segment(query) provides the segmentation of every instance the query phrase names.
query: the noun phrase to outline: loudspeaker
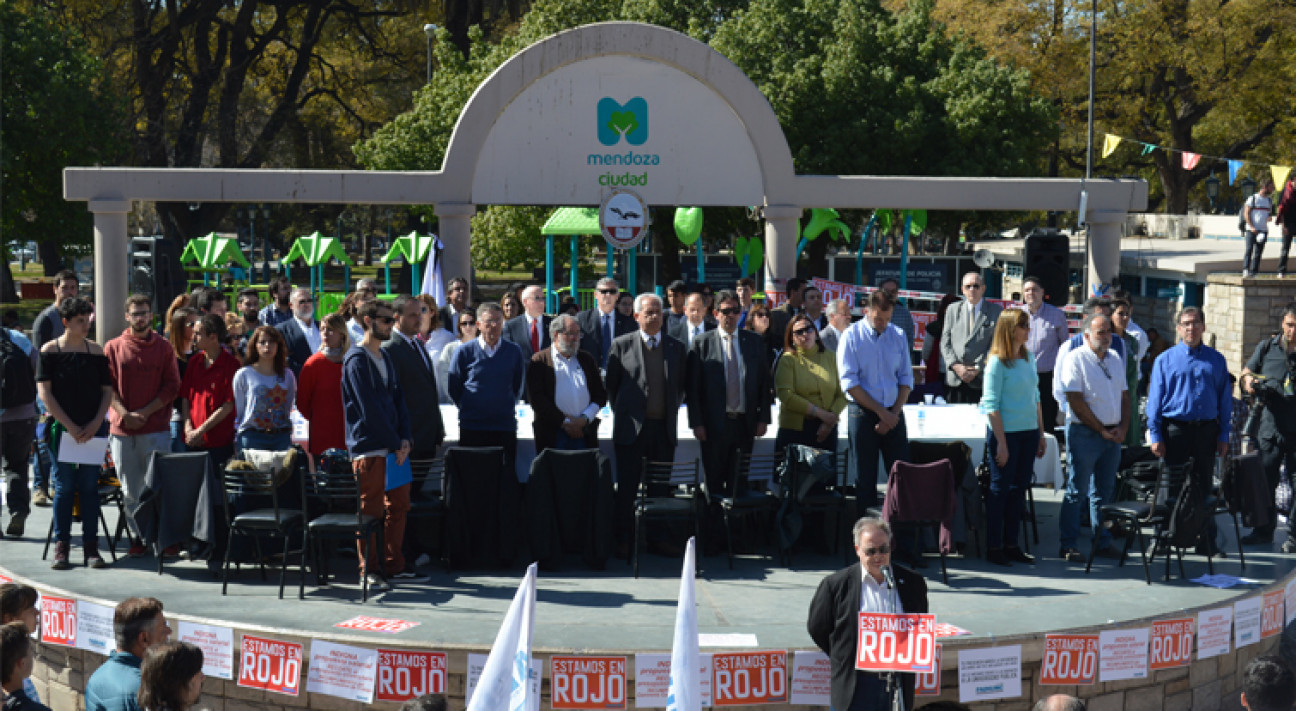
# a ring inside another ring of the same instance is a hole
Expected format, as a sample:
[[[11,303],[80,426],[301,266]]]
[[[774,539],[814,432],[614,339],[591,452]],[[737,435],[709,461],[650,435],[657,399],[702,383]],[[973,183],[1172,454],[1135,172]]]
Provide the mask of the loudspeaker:
[[[1045,293],[1045,302],[1060,307],[1066,305],[1069,298],[1070,276],[1070,244],[1069,237],[1055,229],[1036,229],[1027,237],[1025,245],[1025,261],[1023,277],[1036,277],[1042,282]]]
[[[160,317],[164,316],[174,298],[186,290],[185,274],[180,261],[180,252],[176,242],[157,235],[131,238],[131,260],[129,282],[131,293],[141,293],[150,297],[154,314]]]

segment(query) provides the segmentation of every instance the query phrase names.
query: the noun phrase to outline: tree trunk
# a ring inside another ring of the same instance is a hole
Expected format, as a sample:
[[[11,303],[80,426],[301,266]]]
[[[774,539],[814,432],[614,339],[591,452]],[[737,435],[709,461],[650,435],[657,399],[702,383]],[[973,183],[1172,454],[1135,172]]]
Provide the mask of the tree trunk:
[[[62,255],[59,250],[59,243],[54,240],[41,241],[37,243],[37,251],[43,267],[45,277],[53,277],[56,273],[64,268],[64,261]]]
[[[682,279],[681,258],[681,251],[683,246],[668,222],[659,219],[655,224],[659,227],[653,230],[654,248],[659,255],[658,268],[658,284],[664,287],[674,281]],[[673,217],[673,210],[669,212],[662,210],[658,214],[666,213]]]
[[[797,276],[810,277],[821,276],[826,278],[827,272],[827,259],[826,255],[828,247],[831,241],[826,234],[821,234],[819,238],[808,243],[805,252],[807,259],[804,269],[801,265],[801,260],[798,260]]]
[[[0,303],[6,304],[19,302],[15,281],[11,269],[8,251],[0,247],[0,283]]]

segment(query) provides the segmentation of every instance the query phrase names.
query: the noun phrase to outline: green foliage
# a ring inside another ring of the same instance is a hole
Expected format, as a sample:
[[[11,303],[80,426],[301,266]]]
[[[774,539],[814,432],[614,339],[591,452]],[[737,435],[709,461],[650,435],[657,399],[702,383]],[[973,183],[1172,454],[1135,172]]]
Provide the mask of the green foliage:
[[[554,208],[528,207],[489,206],[472,217],[472,232],[471,255],[474,265],[479,269],[504,271],[519,265],[526,269],[543,267],[546,259],[545,240],[540,229],[552,213]],[[594,244],[602,244],[602,237],[581,237],[578,249],[579,259],[584,260],[592,256]],[[566,264],[570,259],[570,244],[568,236],[557,239],[555,248],[557,263]]]

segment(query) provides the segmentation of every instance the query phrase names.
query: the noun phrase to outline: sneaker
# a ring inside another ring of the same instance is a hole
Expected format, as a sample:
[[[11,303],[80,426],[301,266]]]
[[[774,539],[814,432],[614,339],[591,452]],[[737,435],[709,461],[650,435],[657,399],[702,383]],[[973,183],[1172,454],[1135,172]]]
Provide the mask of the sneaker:
[[[1010,561],[1031,565],[1035,563],[1034,557],[1026,553],[1019,547],[1014,546],[1010,547],[1005,547],[1002,554]]]
[[[368,573],[366,576],[366,581],[368,586],[371,591],[379,592],[389,590],[390,587],[386,580],[380,575],[373,573]]]
[[[424,567],[428,565],[432,562],[429,554],[424,553],[417,558],[414,563],[415,567]]]
[[[422,583],[430,581],[430,576],[418,572],[410,567],[394,575],[390,576],[392,581],[400,583]]]
[[[103,558],[96,554],[94,554],[87,557],[86,564],[88,568],[95,569],[103,569],[108,567]]]
[[[23,536],[25,529],[25,522],[28,514],[13,514],[5,533],[10,536],[19,537]]]
[[[144,545],[136,543],[131,545],[127,553],[127,558],[139,558],[143,557],[148,553],[148,549]]]
[[[1244,269],[1242,273],[1242,278],[1249,278],[1253,276],[1253,273],[1248,269]]]
[[[1076,548],[1067,548],[1061,550],[1058,557],[1067,562],[1076,563],[1084,563],[1086,560],[1082,553]]]
[[[69,561],[69,556],[70,544],[65,542],[57,542],[55,548],[55,552],[54,561],[51,567],[55,570],[70,570],[72,566]]]
[[[1292,553],[1296,553],[1296,540],[1289,539],[1284,542],[1281,547],[1282,552],[1290,554]]]
[[[48,507],[52,505],[52,500],[48,493],[41,489],[37,489],[32,496],[32,503],[37,506]]]

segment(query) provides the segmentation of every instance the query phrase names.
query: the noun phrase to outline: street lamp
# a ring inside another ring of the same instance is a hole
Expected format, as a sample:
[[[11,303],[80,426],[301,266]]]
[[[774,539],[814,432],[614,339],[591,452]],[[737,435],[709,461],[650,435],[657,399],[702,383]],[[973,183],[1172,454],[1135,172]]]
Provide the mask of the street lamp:
[[[1256,181],[1249,176],[1246,176],[1241,182],[1240,187],[1244,199],[1249,197],[1256,192]]]
[[[423,26],[423,30],[426,36],[427,41],[426,46],[426,83],[430,84],[432,77],[432,45],[435,34],[438,28],[437,24],[428,23]]]
[[[1205,190],[1210,203],[1211,212],[1215,213],[1216,202],[1219,195],[1221,182],[1212,172],[1209,177],[1205,180]]]

